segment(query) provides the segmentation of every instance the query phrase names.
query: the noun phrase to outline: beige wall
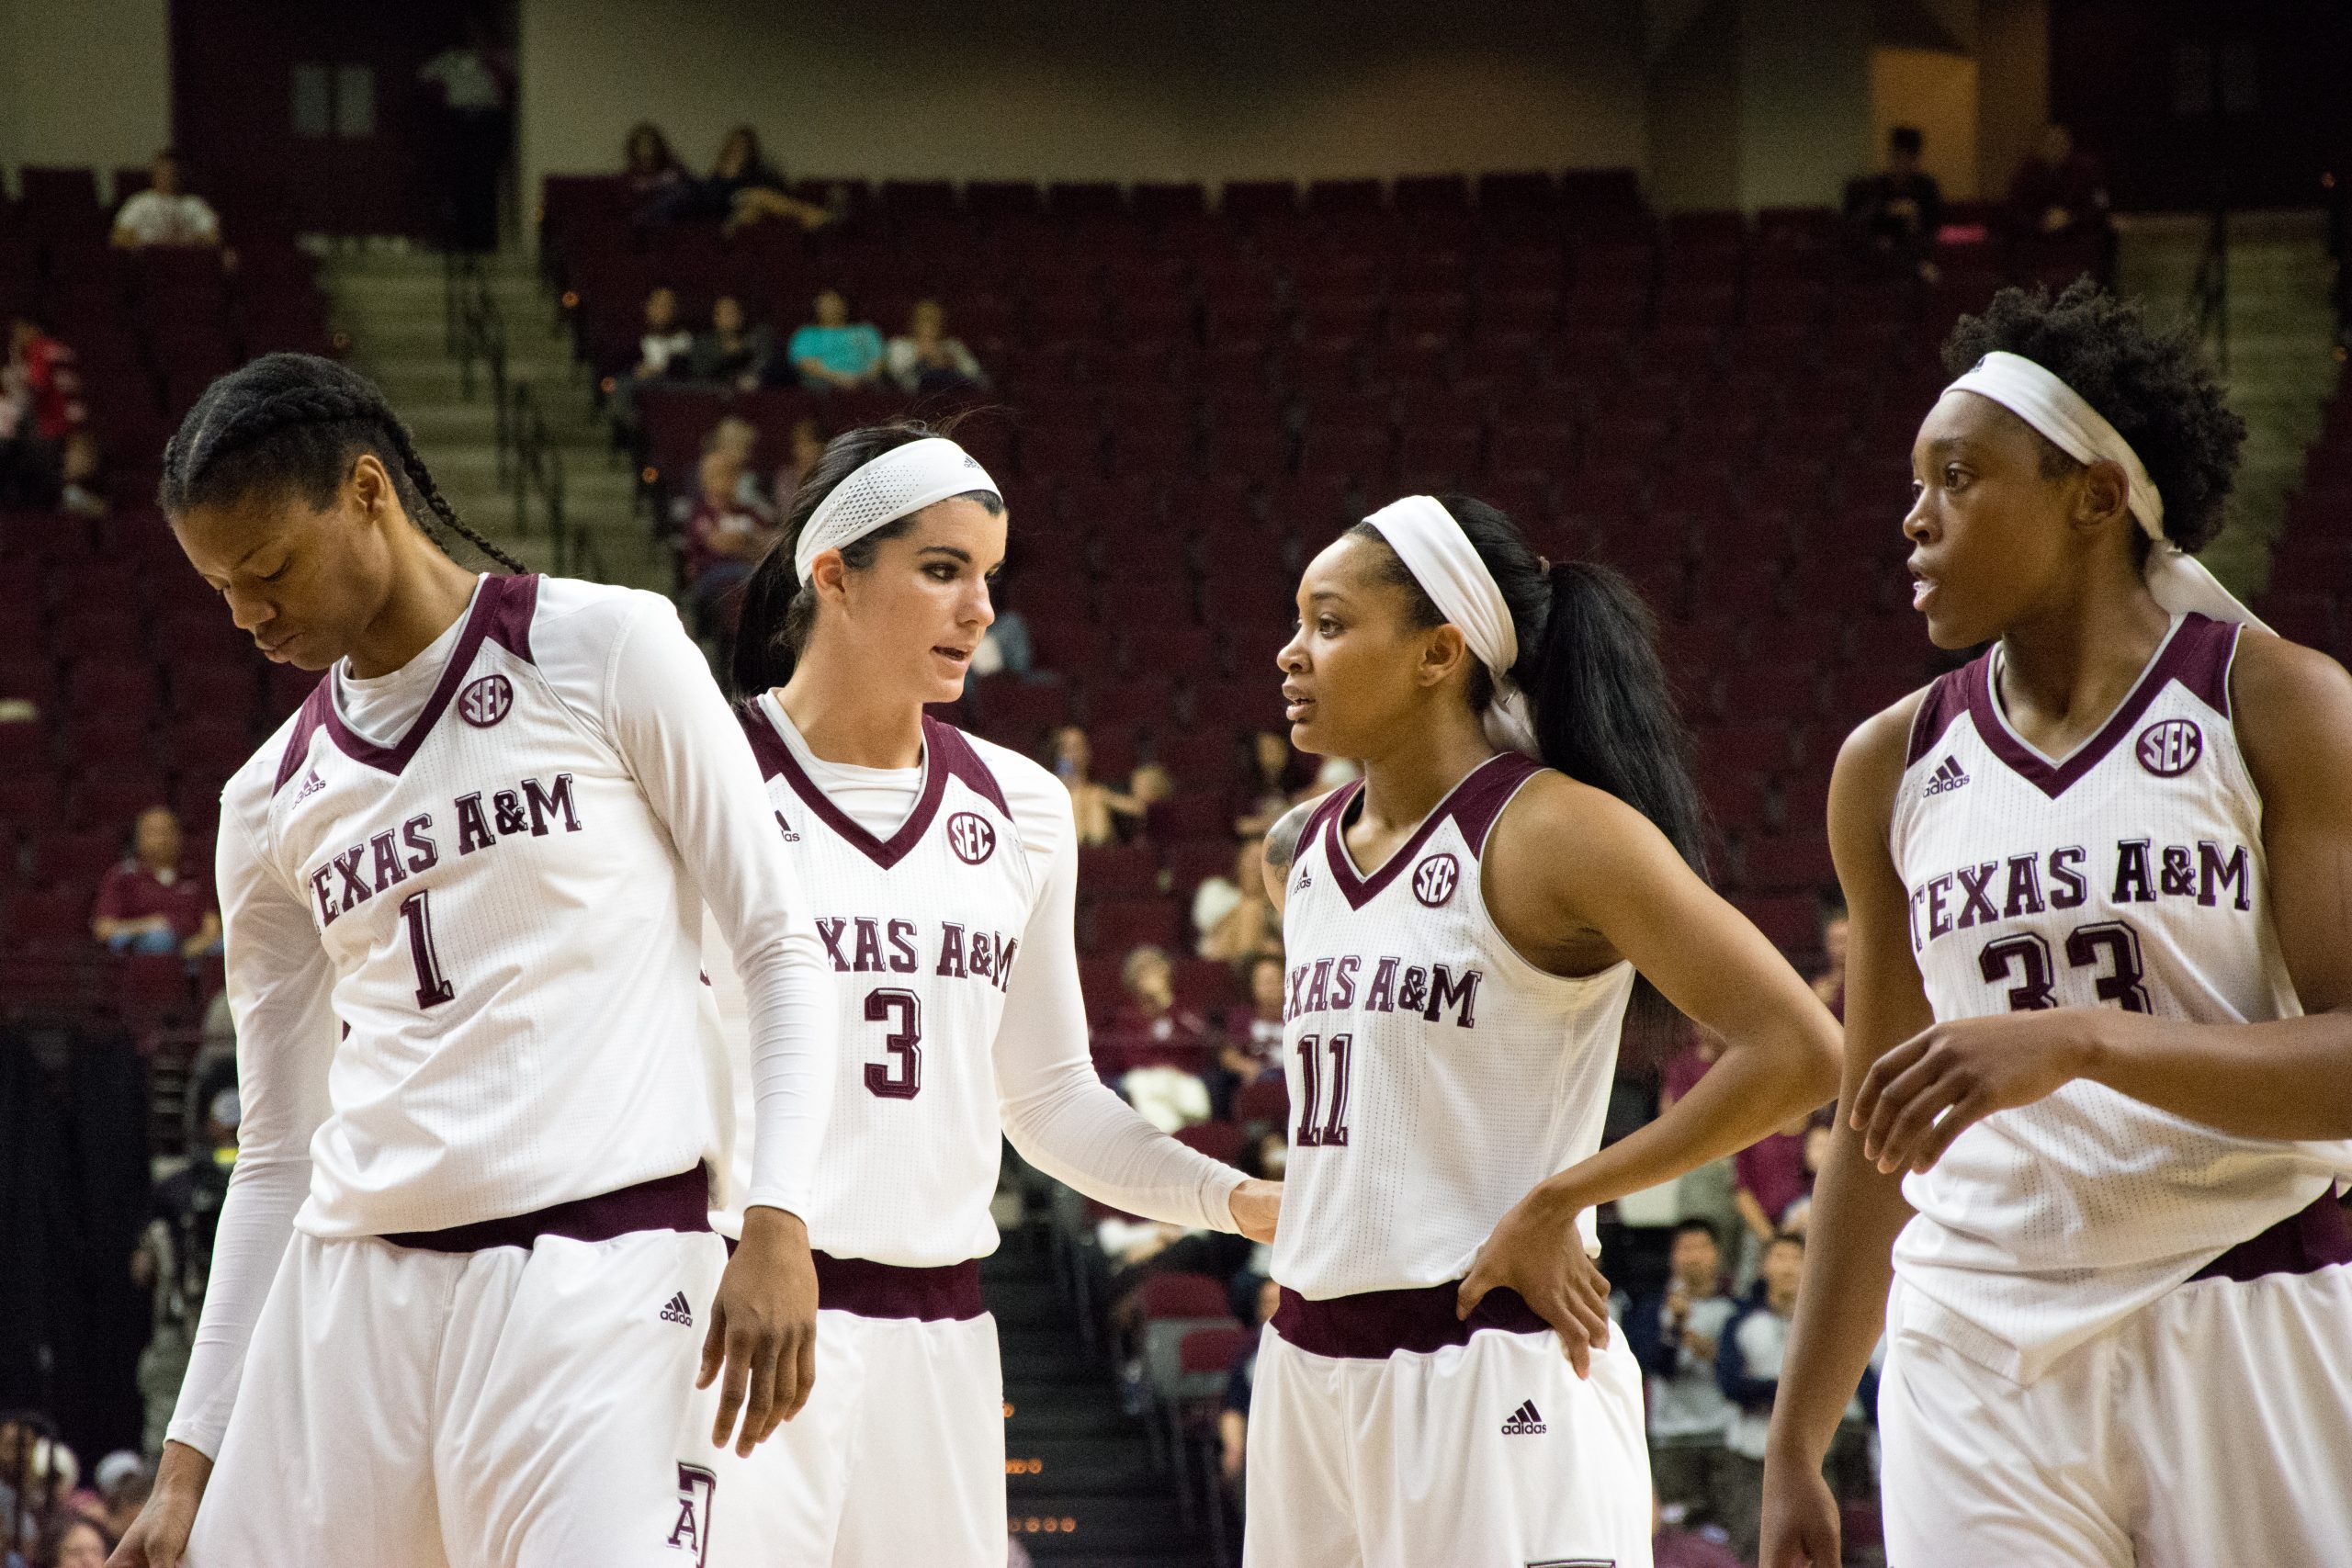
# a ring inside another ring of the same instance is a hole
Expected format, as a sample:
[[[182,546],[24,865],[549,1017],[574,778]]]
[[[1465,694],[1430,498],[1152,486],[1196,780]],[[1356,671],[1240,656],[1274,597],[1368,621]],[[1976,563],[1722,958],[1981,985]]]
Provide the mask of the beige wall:
[[[1871,51],[1871,73],[1874,146],[1882,162],[1888,134],[1897,124],[1919,128],[1925,138],[1922,165],[1937,181],[1947,200],[1970,200],[1979,195],[1979,64],[1970,56],[1932,50],[1880,47]]]
[[[689,163],[706,164],[729,124],[752,121],[788,171],[885,176],[1222,179],[1641,164],[1645,153],[1639,8],[1630,0],[1490,0],[1475,10],[1417,0],[1368,0],[1301,11],[1250,0],[1036,0],[989,9],[984,22],[922,0],[781,6],[747,0],[649,6],[641,0],[521,0],[522,156],[527,189],[546,172],[612,168],[626,129],[639,118],[661,122]]]
[[[0,166],[12,171],[25,164],[89,164],[104,169],[144,164],[171,134],[168,0],[0,0]]]

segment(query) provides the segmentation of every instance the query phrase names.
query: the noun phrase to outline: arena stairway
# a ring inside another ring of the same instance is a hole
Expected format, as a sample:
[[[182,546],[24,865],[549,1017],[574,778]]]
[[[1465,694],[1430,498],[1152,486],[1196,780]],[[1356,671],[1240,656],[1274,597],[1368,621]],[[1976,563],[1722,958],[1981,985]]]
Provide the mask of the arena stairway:
[[[1170,1475],[1154,1466],[1148,1437],[1139,1422],[1123,1413],[1114,1375],[1089,1357],[1073,1306],[1056,1282],[1046,1241],[1035,1226],[1009,1230],[998,1252],[983,1263],[983,1292],[999,1325],[1005,1382],[1009,1508],[1012,1531],[1035,1562],[1102,1568],[1207,1568],[1213,1562],[1204,1536],[1182,1523]]]
[[[494,407],[484,378],[478,375],[469,398],[462,367],[448,352],[443,260],[430,251],[378,244],[349,247],[329,257],[320,274],[338,327],[352,339],[351,363],[376,381],[411,426],[424,458],[460,516],[537,570],[552,565],[553,545],[542,527],[516,528],[514,493],[498,481]],[[672,585],[668,558],[648,552],[646,529],[635,517],[636,477],[613,457],[608,433],[594,409],[587,374],[573,357],[569,336],[559,330],[557,307],[530,256],[517,250],[487,260],[484,283],[504,322],[509,380],[528,385],[550,419],[563,462],[567,518],[584,525],[594,541],[599,575],[610,581],[668,593]]]

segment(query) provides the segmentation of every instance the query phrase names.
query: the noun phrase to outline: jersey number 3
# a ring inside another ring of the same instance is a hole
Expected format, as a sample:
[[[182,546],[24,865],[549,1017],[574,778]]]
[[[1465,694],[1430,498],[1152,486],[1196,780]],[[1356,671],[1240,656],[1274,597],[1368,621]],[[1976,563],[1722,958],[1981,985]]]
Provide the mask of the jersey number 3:
[[[2151,1012],[2151,1000],[2142,982],[2144,975],[2138,934],[2130,924],[2118,920],[2084,925],[2069,932],[2064,942],[2065,958],[2072,968],[2098,968],[2094,992],[2100,1002],[2114,1002],[2127,1011]],[[2064,1005],[2053,996],[2056,976],[2049,943],[2037,933],[2024,932],[2002,937],[1986,945],[1980,955],[1980,974],[1988,984],[2013,981],[2006,996],[2010,1011],[2040,1010]]]
[[[922,1086],[922,999],[913,992],[897,988],[882,988],[870,992],[864,1002],[864,1017],[867,1021],[894,1024],[882,1042],[892,1061],[865,1064],[863,1079],[869,1091],[879,1098],[914,1099]]]

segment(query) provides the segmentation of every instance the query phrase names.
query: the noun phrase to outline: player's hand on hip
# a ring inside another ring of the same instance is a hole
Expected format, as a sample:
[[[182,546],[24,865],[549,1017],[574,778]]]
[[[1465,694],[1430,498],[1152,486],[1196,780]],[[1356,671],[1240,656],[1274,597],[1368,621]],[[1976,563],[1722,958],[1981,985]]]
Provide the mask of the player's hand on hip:
[[[177,1568],[183,1558],[199,1504],[214,1461],[199,1450],[175,1441],[165,1442],[155,1483],[148,1500],[107,1561],[107,1568]]]
[[[2035,1010],[1939,1022],[1878,1058],[1857,1093],[1851,1117],[1853,1128],[1863,1134],[1864,1152],[1883,1174],[1928,1170],[1963,1130],[1995,1111],[2034,1103],[2080,1074],[2087,1064],[2094,1009]]]
[[[1239,1233],[1253,1242],[1271,1243],[1275,1235],[1282,1201],[1283,1187],[1281,1182],[1251,1179],[1245,1180],[1234,1189],[1229,1199],[1229,1210]]]
[[[1504,1216],[1481,1247],[1457,1293],[1457,1317],[1466,1319],[1492,1289],[1510,1288],[1558,1334],[1566,1354],[1580,1378],[1589,1376],[1592,1350],[1609,1343],[1609,1283],[1585,1248],[1576,1223],[1578,1211],[1540,1192],[1523,1200]]]
[[[1758,1562],[1760,1568],[1838,1568],[1841,1559],[1839,1508],[1819,1466],[1783,1461],[1773,1454],[1766,1461]]]
[[[755,1207],[746,1210],[742,1239],[728,1265],[713,1303],[696,1387],[705,1388],[720,1378],[720,1398],[713,1432],[713,1443],[745,1456],[803,1407],[813,1387],[818,1285],[805,1225],[798,1216],[774,1208]]]

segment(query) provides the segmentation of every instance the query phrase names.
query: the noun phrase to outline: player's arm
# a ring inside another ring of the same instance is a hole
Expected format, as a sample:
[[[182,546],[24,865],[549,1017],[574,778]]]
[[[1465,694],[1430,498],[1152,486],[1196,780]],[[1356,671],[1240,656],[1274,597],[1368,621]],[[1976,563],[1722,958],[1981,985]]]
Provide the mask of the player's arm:
[[[1285,907],[1289,873],[1296,856],[1306,824],[1323,798],[1319,796],[1289,808],[1269,828],[1265,835],[1261,857],[1261,873],[1267,895],[1278,911]]]
[[[1816,1181],[1808,1225],[1804,1280],[1774,1404],[1767,1456],[1762,1562],[1770,1568],[1836,1568],[1838,1515],[1820,1470],[1844,1410],[1860,1381],[1883,1326],[1894,1238],[1911,1214],[1897,1177],[1880,1173],[1864,1156],[1860,1137],[1848,1116],[1865,1075],[1883,1054],[1934,1021],[1909,942],[1906,892],[1892,859],[1888,833],[1917,699],[1911,699],[1861,725],[1846,742],[1834,771],[1828,808],[1831,847],[1849,917],[1844,1079],[1831,1153]]]
[[[1074,940],[1078,859],[1076,835],[1067,793],[1053,785],[1055,798],[1041,799],[1034,809],[1057,812],[1043,892],[1026,923],[993,1048],[1001,1119],[1008,1138],[1025,1159],[1057,1180],[1117,1210],[1191,1228],[1238,1232],[1257,1240],[1271,1240],[1279,1205],[1280,1184],[1245,1179],[1239,1171],[1192,1149],[1148,1123],[1100,1078],[1093,1066]]]
[[[754,1138],[741,1240],[723,1274],[706,1340],[700,1382],[722,1380],[713,1441],[726,1445],[742,1416],[738,1450],[744,1454],[801,1408],[813,1383],[817,1283],[803,1216],[810,1201],[818,1151],[830,1113],[839,1029],[832,985],[747,739],[673,611],[649,597],[624,624],[611,655],[601,719],[709,909],[734,958],[748,1012]]]
[[[225,919],[227,993],[235,1028],[240,1104],[239,1149],[220,1214],[204,1304],[151,1499],[112,1559],[117,1568],[170,1568],[178,1562],[228,1424],[254,1327],[311,1185],[311,1138],[329,1112],[328,1076],[337,1035],[331,1000],[334,974],[307,905],[265,862],[240,811],[223,805],[215,873]]]
[[[1878,1063],[1855,1108],[1867,1127],[1866,1146],[1884,1169],[1928,1169],[1962,1131],[1996,1111],[2033,1102],[2073,1077],[2089,1078],[2169,1112],[2239,1135],[2295,1141],[2352,1138],[2352,678],[2323,654],[2251,631],[2242,635],[2232,678],[2236,735],[2262,801],[2263,844],[2273,927],[2305,1016],[2248,1024],[2201,1023],[2105,1007],[2054,1010],[1935,1024]]]

